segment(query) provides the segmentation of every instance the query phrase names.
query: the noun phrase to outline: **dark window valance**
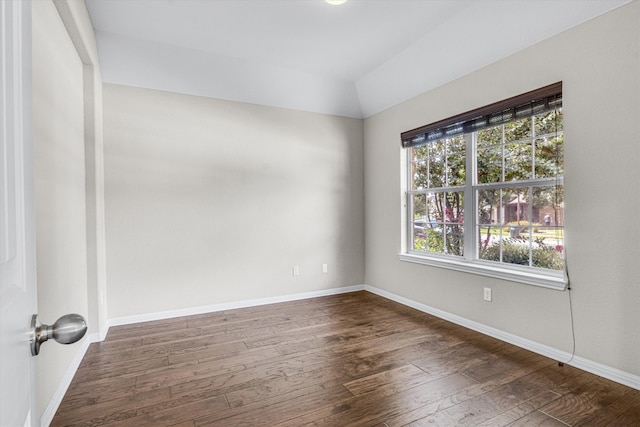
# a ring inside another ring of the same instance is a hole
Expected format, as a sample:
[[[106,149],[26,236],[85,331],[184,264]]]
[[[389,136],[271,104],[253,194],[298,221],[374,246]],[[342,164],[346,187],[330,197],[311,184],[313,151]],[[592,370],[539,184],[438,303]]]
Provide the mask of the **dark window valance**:
[[[401,143],[404,148],[419,146],[435,141],[477,131],[559,108],[562,106],[562,81],[554,84],[501,101],[424,126],[401,133]]]

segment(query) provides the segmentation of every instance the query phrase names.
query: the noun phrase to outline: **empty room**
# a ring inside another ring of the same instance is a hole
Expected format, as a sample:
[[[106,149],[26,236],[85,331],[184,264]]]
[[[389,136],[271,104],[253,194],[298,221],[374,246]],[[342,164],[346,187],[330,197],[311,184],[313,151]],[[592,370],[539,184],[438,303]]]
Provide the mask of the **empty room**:
[[[0,0],[2,53],[0,245],[0,426],[290,426],[640,426],[640,13],[639,0]]]

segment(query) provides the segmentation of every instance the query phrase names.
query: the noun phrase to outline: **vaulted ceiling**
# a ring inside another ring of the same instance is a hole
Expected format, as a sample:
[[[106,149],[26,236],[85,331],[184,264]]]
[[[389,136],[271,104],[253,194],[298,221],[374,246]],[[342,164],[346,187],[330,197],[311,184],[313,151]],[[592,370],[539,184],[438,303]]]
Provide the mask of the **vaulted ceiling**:
[[[323,0],[85,0],[95,28],[103,81],[217,98],[359,118],[367,117],[480,68],[631,1],[627,0],[351,0],[340,6],[329,5]]]

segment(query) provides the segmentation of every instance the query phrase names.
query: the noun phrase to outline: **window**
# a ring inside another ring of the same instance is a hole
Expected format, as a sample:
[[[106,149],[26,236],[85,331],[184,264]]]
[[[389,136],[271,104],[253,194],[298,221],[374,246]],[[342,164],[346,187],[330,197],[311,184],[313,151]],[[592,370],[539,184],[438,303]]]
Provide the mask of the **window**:
[[[564,256],[563,147],[562,84],[559,83],[401,134],[407,153],[407,248],[401,259],[463,270],[556,288],[564,288]]]

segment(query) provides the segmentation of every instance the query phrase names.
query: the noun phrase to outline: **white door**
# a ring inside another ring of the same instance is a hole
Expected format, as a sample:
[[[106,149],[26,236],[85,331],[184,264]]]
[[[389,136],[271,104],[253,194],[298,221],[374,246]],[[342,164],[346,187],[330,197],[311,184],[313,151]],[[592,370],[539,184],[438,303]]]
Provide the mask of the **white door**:
[[[0,68],[0,328],[0,427],[21,427],[29,425],[38,425],[39,418],[35,410],[35,358],[30,355],[29,332],[31,315],[36,312],[35,256],[31,137],[31,25],[30,2],[17,0],[0,0],[0,57],[2,61]]]

